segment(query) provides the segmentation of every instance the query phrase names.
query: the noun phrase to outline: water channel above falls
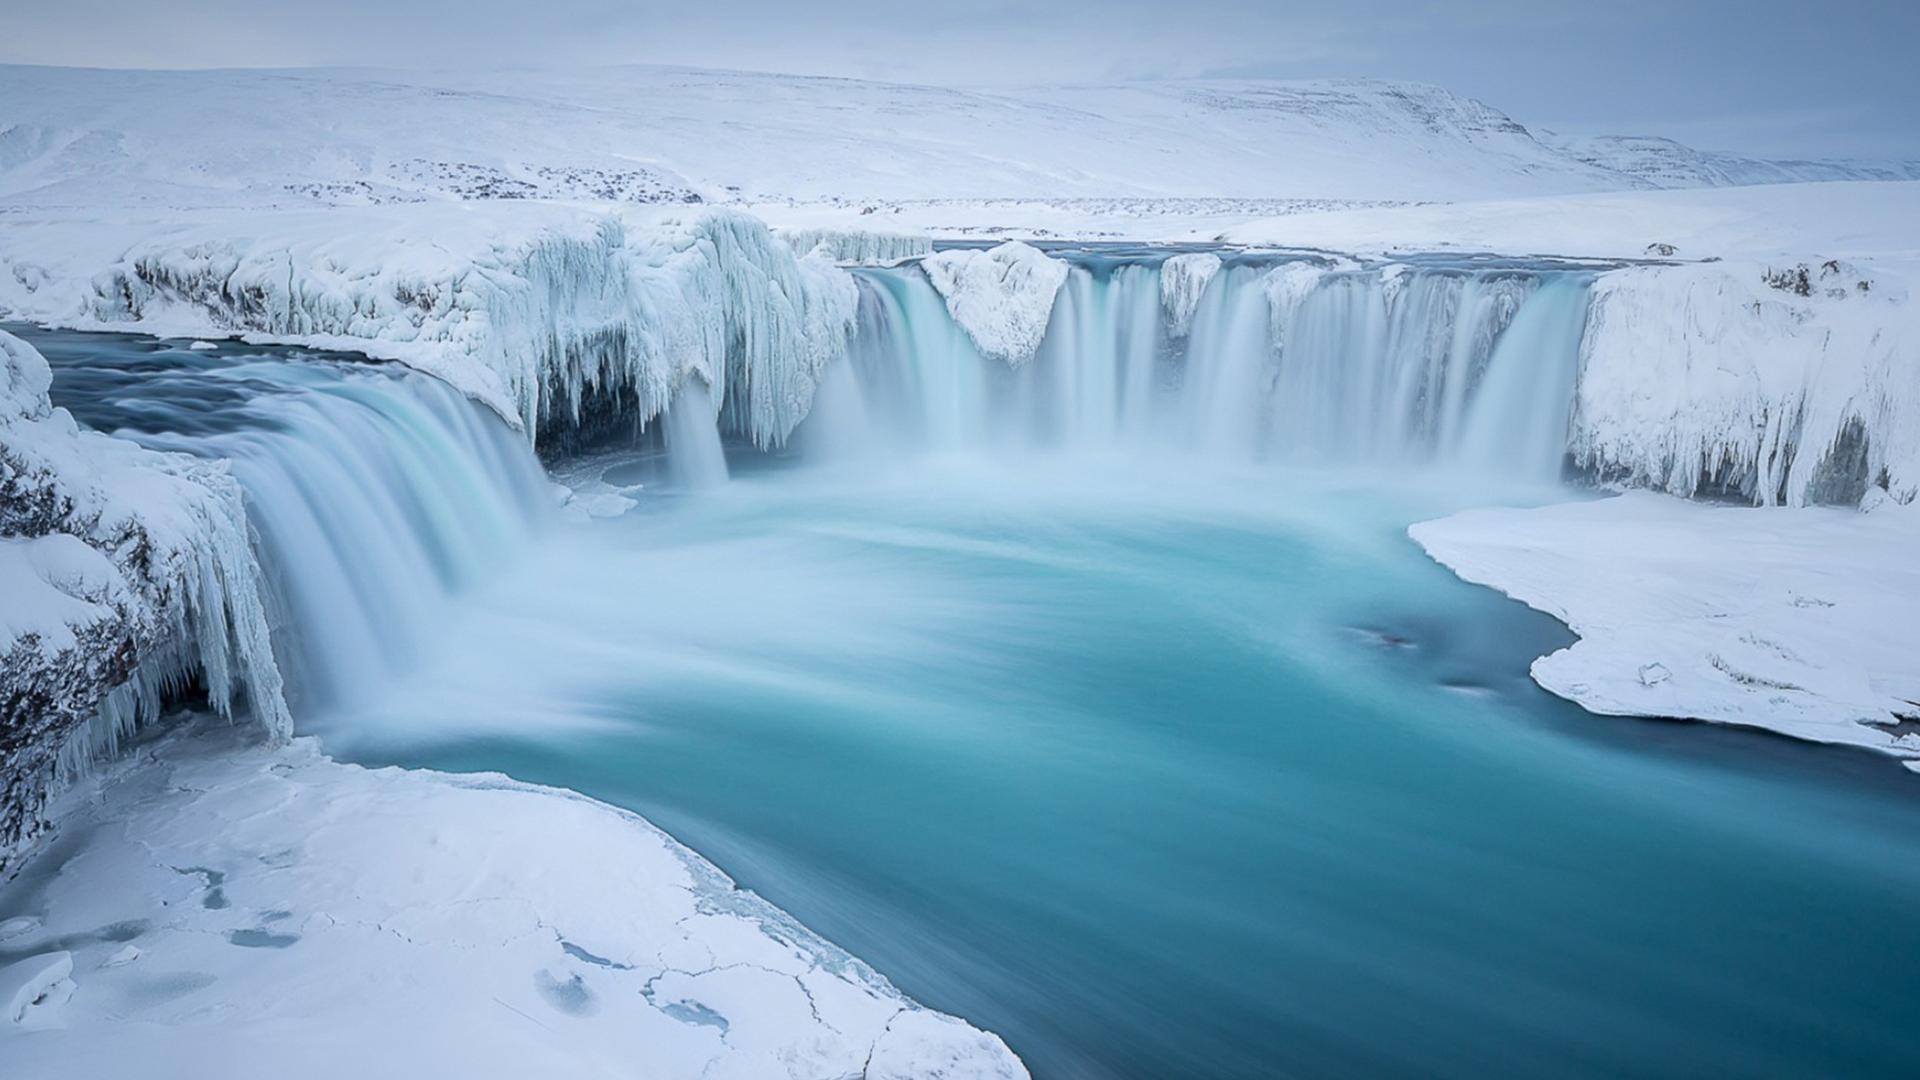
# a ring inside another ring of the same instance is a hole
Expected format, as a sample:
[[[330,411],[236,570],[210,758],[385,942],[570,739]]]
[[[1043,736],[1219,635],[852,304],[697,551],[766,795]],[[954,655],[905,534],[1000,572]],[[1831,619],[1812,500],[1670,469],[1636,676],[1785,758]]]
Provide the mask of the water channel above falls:
[[[634,808],[927,1003],[1002,1034],[1041,1078],[1320,1075],[1913,1075],[1920,1058],[1907,1032],[1920,992],[1920,789],[1884,759],[1698,725],[1591,717],[1532,686],[1527,662],[1570,639],[1555,622],[1451,576],[1404,537],[1405,525],[1471,505],[1574,497],[1556,484],[1578,339],[1582,270],[1494,266],[1422,267],[1399,281],[1336,269],[1293,300],[1277,370],[1268,266],[1229,262],[1173,342],[1155,262],[1108,256],[1078,260],[1041,354],[1017,372],[982,361],[916,269],[863,271],[860,336],[785,454],[761,455],[724,436],[726,403],[688,399],[638,441],[551,463],[576,500],[561,514],[518,435],[428,378],[339,356],[20,329],[55,365],[54,397],[87,423],[159,446],[230,458],[250,495],[299,724],[347,761],[510,773]]]

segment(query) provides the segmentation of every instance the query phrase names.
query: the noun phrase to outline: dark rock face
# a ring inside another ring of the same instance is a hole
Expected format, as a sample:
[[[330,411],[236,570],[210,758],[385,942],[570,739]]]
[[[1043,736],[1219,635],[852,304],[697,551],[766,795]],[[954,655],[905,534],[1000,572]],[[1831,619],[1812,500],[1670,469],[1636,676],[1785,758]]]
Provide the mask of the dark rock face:
[[[91,720],[110,690],[131,678],[144,651],[135,621],[123,611],[122,617],[77,629],[75,645],[53,652],[45,650],[36,634],[23,636],[0,661],[0,761],[0,878],[12,870],[9,855],[31,843],[45,825],[44,806],[57,785],[60,750],[81,726]]]

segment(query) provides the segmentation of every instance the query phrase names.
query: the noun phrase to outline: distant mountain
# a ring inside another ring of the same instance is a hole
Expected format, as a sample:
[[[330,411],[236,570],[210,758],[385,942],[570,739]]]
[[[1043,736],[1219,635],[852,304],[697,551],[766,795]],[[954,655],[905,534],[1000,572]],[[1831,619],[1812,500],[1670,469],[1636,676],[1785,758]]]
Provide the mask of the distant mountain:
[[[1541,140],[1594,167],[1617,172],[1659,188],[1686,188],[1831,181],[1920,180],[1920,161],[1873,162],[1844,160],[1774,160],[1730,153],[1698,150],[1671,139],[1639,136],[1605,136],[1565,137],[1542,131]]]
[[[554,71],[482,70],[411,72],[354,69],[127,71],[0,66],[0,206],[263,206],[534,198],[634,202],[874,202],[952,199],[1193,199],[1444,201],[1674,186],[1916,176],[1920,165],[1871,167],[1822,162],[1770,162],[1700,151],[1657,139],[1561,139],[1538,135],[1499,110],[1433,86],[1383,81],[1169,81],[973,90],[843,79],[654,67]]]
[[[0,202],[16,205],[244,205],[537,197],[635,201],[1135,197],[1307,198],[1433,200],[1594,191],[1620,187],[1620,177],[1545,145],[1509,116],[1436,87],[1380,82],[1163,82],[970,90],[852,80],[649,67],[564,71],[234,70],[183,72],[0,67]]]

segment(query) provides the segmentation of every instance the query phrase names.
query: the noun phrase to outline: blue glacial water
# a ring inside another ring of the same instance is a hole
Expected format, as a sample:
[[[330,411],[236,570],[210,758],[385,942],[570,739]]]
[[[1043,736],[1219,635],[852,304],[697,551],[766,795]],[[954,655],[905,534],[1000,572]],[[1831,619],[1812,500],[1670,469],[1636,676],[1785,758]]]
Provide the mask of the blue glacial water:
[[[725,493],[599,524],[486,593],[406,695],[324,731],[330,744],[361,761],[506,772],[635,808],[925,1001],[1001,1033],[1041,1077],[1351,1075],[1902,1075],[1920,1060],[1903,1021],[1919,998],[1920,792],[1891,762],[1701,726],[1596,718],[1547,696],[1524,678],[1528,660],[1569,640],[1551,620],[1450,577],[1403,537],[1406,523],[1451,509],[1447,499],[1323,475],[1198,491],[1177,475],[968,468],[840,487],[787,475],[738,477]]]
[[[654,446],[557,464],[558,479],[624,513],[580,522],[551,513],[505,428],[428,381],[326,357],[231,346],[206,354],[120,336],[32,334],[56,365],[55,395],[88,422],[160,445],[235,458],[268,547],[277,517],[318,523],[268,552],[301,726],[349,761],[503,773],[578,790],[640,812],[924,1002],[1002,1034],[1039,1077],[1915,1075],[1920,1065],[1910,1020],[1920,1000],[1920,784],[1889,760],[1702,725],[1592,717],[1534,687],[1526,664],[1571,639],[1556,622],[1452,576],[1405,538],[1406,525],[1471,505],[1583,497],[1544,480],[1537,456],[1500,470],[1481,460],[1509,427],[1535,439],[1528,395],[1566,392],[1497,358],[1525,352],[1505,325],[1565,337],[1569,281],[1417,280],[1405,296],[1458,324],[1401,326],[1361,276],[1336,277],[1303,305],[1293,342],[1327,409],[1290,408],[1289,453],[1272,458],[1271,416],[1250,409],[1221,435],[1190,395],[1165,393],[1157,346],[1132,335],[1126,292],[1157,296],[1157,284],[1132,271],[1071,282],[1075,354],[1117,359],[1068,367],[1061,339],[1017,380],[996,386],[925,313],[938,305],[914,278],[867,276],[865,349],[816,406],[836,431],[800,433],[833,467],[735,452],[723,481],[716,433],[668,429],[677,468]],[[1203,303],[1194,337],[1264,348],[1267,327],[1225,292]],[[1225,351],[1206,361],[1208,400],[1245,405],[1263,376]],[[406,467],[319,468],[312,447],[346,445]],[[310,630],[353,617],[400,642],[367,647]],[[1378,366],[1339,365],[1346,327],[1364,324]],[[1360,424],[1388,460],[1328,463]],[[1470,478],[1405,463],[1450,448]],[[1459,370],[1482,373],[1474,394],[1434,392]],[[406,529],[365,528],[374,496]],[[312,610],[303,595],[336,596],[350,611]],[[1231,267],[1216,292],[1259,282]],[[430,513],[446,482],[461,496]]]

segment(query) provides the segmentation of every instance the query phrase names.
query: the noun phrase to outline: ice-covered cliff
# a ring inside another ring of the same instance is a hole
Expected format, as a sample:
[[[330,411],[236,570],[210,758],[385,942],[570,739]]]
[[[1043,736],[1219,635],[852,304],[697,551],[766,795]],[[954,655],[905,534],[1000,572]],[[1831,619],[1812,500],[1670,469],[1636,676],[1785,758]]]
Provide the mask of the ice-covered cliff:
[[[581,423],[588,408],[614,408],[642,421],[662,411],[682,381],[695,375],[710,385],[730,427],[763,446],[781,443],[806,412],[818,373],[844,350],[856,303],[852,280],[822,257],[797,258],[755,218],[717,210],[596,210],[542,202],[247,215],[182,215],[180,223],[73,222],[52,218],[11,228],[1,261],[0,306],[22,316],[78,325],[262,338],[357,350],[429,371],[496,409],[532,436]]]
[[[1920,317],[1900,276],[1832,260],[1823,263],[1719,264],[1632,268],[1603,275],[1594,286],[1568,446],[1575,463],[1600,477],[1684,495],[1728,494],[1761,504],[1857,503],[1872,487],[1886,490],[1896,501],[1911,502],[1920,491]]]
[[[292,730],[269,640],[267,620],[239,488],[223,467],[181,455],[158,453],[77,426],[71,415],[48,402],[49,370],[44,357],[19,339],[0,330],[0,586],[0,658],[0,866],[41,827],[40,813],[51,792],[156,714],[163,693],[197,682],[222,713],[241,701],[273,739],[285,738]]]

